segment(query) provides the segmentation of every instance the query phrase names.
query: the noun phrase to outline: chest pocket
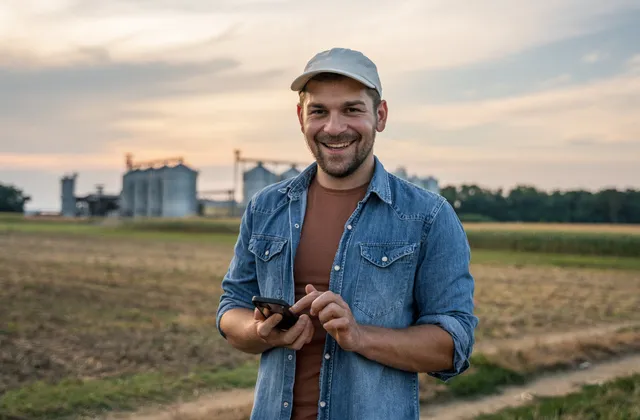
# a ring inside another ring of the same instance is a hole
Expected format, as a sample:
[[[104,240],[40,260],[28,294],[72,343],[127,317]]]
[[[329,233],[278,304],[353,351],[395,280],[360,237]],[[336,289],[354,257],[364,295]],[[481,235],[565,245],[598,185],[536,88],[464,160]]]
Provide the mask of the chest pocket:
[[[416,251],[418,244],[396,243],[362,243],[360,247],[360,257],[359,269],[355,287],[354,306],[360,311],[373,320],[384,317],[401,307],[405,303],[412,288],[416,261]]]
[[[256,272],[261,296],[281,299],[283,295],[284,269],[285,247],[287,240],[284,238],[261,235],[255,235],[250,238],[248,250],[256,256]]]

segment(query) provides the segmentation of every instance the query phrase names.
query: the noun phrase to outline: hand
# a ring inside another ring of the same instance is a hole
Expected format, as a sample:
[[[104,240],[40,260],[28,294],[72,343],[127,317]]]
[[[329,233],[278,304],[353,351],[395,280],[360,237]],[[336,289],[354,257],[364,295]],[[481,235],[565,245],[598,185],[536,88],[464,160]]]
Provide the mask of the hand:
[[[282,319],[282,315],[278,314],[271,315],[267,312],[268,318],[265,318],[257,308],[254,311],[254,319],[256,322],[256,332],[258,337],[265,343],[273,347],[283,347],[295,350],[300,350],[304,344],[308,344],[312,339],[314,332],[314,327],[308,315],[301,315],[298,320],[289,330],[285,331],[279,330],[276,326]]]
[[[308,293],[290,308],[295,313],[299,313],[310,307],[310,316],[317,316],[324,328],[337,342],[343,350],[352,351],[358,351],[362,340],[363,332],[362,328],[355,320],[348,304],[338,295],[330,291],[324,292],[319,292],[311,285],[306,285],[305,291]]]

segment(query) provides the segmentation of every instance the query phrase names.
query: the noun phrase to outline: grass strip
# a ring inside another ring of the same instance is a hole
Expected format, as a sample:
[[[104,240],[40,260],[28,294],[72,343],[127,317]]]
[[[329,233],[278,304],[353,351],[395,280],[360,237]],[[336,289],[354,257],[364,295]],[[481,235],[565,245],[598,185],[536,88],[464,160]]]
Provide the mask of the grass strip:
[[[575,419],[600,419],[605,420],[640,419],[640,374],[619,378],[600,385],[584,385],[581,390],[564,396],[554,397],[536,397],[533,403],[524,406],[513,408],[508,408],[495,413],[477,416],[475,420],[536,420]]]
[[[193,396],[196,391],[218,389],[245,388],[254,386],[257,376],[257,365],[253,363],[229,370],[201,371],[178,377],[166,375],[156,372],[135,374],[130,376],[86,380],[76,379],[69,379],[53,384],[39,382],[17,389],[9,391],[0,397],[0,418],[23,417],[31,419],[64,419],[74,416],[90,416],[109,411],[125,411],[134,409],[141,404],[162,403],[184,397]]]

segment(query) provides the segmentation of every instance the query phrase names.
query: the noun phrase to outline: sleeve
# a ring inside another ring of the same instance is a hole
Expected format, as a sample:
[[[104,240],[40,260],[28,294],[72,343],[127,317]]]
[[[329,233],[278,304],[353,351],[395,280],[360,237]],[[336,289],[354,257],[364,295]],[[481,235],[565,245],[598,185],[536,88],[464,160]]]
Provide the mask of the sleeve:
[[[252,201],[250,201],[247,206],[241,220],[239,234],[234,249],[234,253],[228,269],[222,281],[221,286],[222,291],[216,317],[216,325],[220,334],[226,339],[226,336],[220,327],[220,319],[225,312],[235,308],[240,308],[253,309],[252,296],[260,294],[257,279],[255,267],[255,257],[248,249],[250,239],[252,230],[252,219],[251,215]]]
[[[415,290],[417,305],[417,325],[432,324],[439,326],[450,334],[454,343],[453,369],[447,371],[429,372],[428,374],[445,382],[467,370],[470,365],[470,358],[474,343],[474,332],[479,320],[474,314],[474,280],[469,270],[470,258],[470,247],[462,225],[454,210],[444,199],[431,223],[425,223],[424,239],[416,275]]]

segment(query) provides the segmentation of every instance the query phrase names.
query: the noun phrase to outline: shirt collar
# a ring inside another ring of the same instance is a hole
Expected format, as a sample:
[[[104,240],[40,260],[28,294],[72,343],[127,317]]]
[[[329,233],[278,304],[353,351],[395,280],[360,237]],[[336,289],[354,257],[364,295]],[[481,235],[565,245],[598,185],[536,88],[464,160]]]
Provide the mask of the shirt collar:
[[[389,179],[389,175],[378,157],[374,155],[374,172],[367,191],[367,196],[371,193],[375,193],[382,201],[390,205],[392,204],[391,192]],[[317,163],[313,162],[299,174],[295,177],[286,185],[278,190],[282,193],[287,193],[291,199],[298,199],[308,187],[312,178],[317,171]]]

